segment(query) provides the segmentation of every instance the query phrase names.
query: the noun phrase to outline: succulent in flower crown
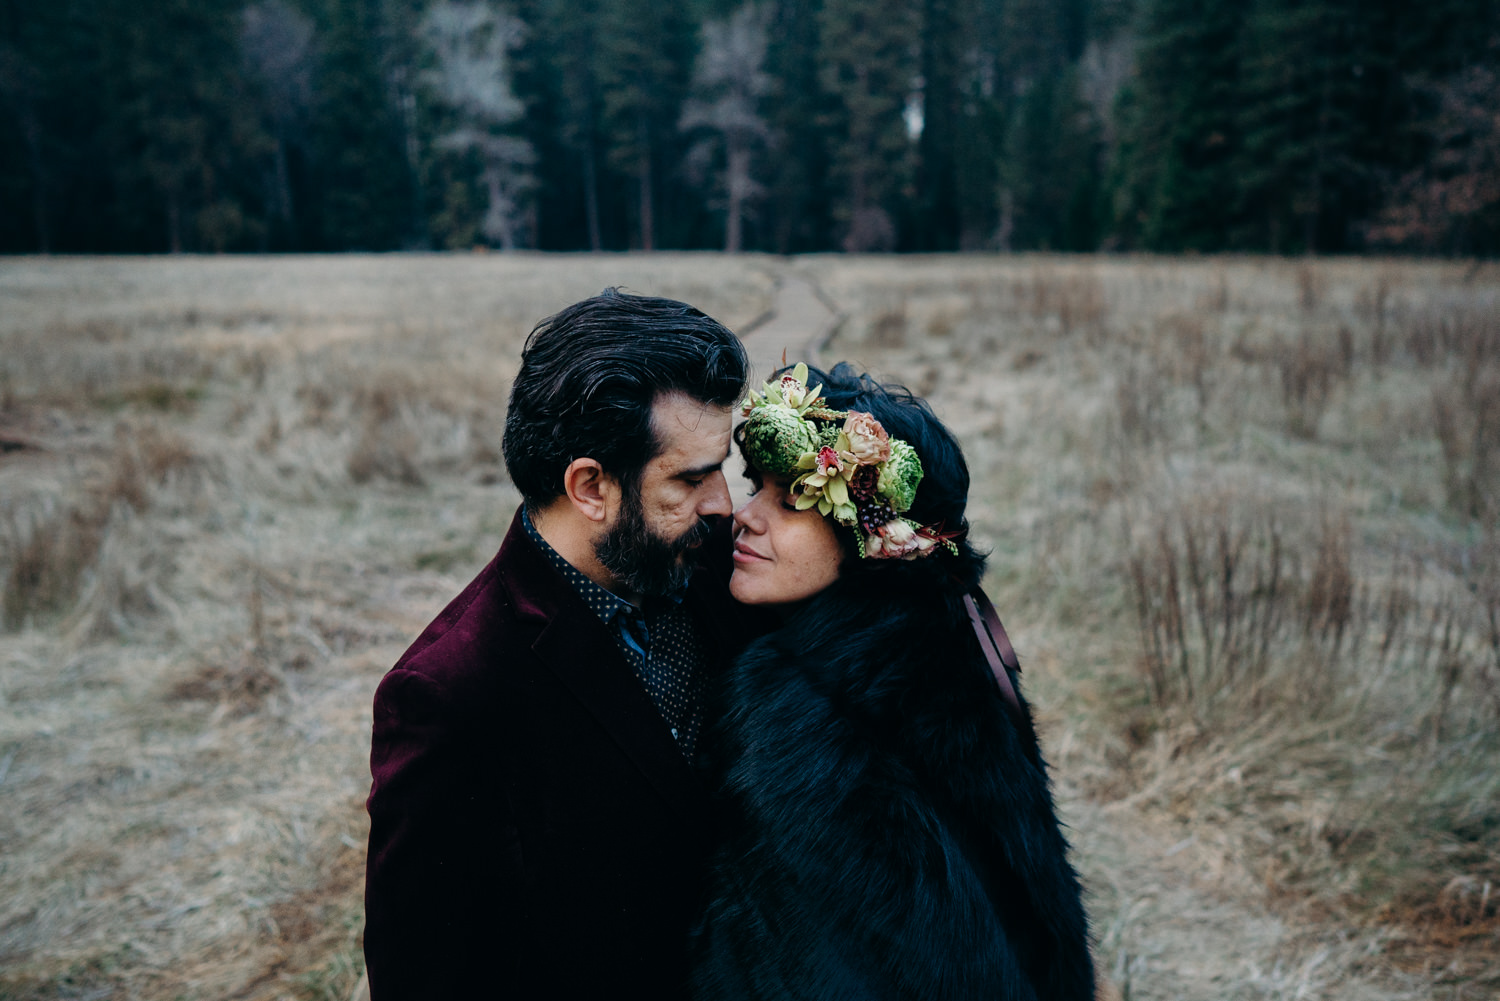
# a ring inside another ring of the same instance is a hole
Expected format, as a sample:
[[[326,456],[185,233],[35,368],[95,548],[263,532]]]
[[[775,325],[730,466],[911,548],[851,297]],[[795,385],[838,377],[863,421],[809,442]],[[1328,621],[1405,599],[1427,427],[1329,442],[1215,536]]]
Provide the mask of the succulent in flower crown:
[[[747,458],[757,469],[770,470],[788,469],[794,466],[800,457],[816,448],[817,443],[813,427],[792,409],[781,405],[766,406],[757,413],[756,434],[746,436]]]
[[[746,417],[743,434],[747,458],[760,472],[792,479],[791,490],[797,510],[815,509],[822,515],[852,529],[861,557],[915,559],[942,549],[957,551],[950,534],[899,516],[912,506],[924,472],[916,450],[903,440],[891,438],[872,413],[828,410],[820,386],[807,389],[808,366],[799,363],[791,372],[751,393],[741,409]]]

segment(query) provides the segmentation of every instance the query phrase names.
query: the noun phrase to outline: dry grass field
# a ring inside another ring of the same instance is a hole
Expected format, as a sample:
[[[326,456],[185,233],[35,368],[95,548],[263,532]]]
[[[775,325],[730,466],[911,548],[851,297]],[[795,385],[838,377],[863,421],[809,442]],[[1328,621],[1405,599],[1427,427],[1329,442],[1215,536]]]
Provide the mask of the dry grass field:
[[[686,299],[739,329],[770,309],[785,277],[812,283],[844,317],[822,360],[849,359],[926,394],[964,441],[974,475],[970,516],[993,553],[989,587],[1020,649],[1089,891],[1101,965],[1129,998],[1496,998],[1500,975],[1500,267],[1405,261],[1025,257],[464,256],[0,261],[0,999],[345,999],[357,980],[370,696],[386,666],[494,551],[517,502],[498,454],[505,399],[524,335],[538,318],[609,284]]]

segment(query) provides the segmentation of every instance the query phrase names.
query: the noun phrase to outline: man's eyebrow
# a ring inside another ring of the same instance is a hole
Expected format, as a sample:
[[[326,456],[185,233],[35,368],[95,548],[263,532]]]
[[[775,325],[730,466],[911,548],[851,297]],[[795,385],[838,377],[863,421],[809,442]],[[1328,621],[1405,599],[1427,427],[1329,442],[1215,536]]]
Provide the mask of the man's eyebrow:
[[[705,477],[721,469],[728,456],[711,464],[680,471],[676,474],[676,478],[683,479],[693,479]]]

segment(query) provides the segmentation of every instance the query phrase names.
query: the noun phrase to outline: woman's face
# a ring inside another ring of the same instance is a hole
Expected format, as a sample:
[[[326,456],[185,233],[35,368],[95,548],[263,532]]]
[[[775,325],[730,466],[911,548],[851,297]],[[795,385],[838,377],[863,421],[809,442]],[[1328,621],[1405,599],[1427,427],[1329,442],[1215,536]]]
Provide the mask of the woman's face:
[[[751,476],[757,491],[735,513],[734,571],[729,585],[732,596],[741,603],[775,605],[792,603],[814,595],[836,581],[843,555],[832,523],[813,509],[796,511],[791,498],[788,479],[767,476],[759,479]]]

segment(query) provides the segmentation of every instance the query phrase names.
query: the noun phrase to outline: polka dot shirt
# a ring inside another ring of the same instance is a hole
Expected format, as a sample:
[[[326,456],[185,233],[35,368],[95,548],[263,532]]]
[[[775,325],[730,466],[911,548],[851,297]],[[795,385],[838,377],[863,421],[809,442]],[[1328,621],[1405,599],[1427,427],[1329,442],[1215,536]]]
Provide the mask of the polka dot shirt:
[[[547,543],[533,525],[528,513],[522,512],[525,531],[607,628],[668,726],[683,754],[691,760],[702,723],[704,654],[692,619],[684,605],[682,593],[646,599],[644,609],[631,604],[588,578]]]

